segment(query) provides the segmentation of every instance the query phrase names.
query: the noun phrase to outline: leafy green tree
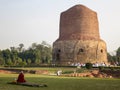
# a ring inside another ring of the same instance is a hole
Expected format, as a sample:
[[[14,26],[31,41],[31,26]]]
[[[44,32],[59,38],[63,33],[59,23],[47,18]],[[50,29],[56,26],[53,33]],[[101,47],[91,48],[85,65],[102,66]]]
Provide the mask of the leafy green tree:
[[[18,47],[20,53],[21,52],[23,51],[24,44],[20,43],[22,44],[19,44],[19,49]]]
[[[31,63],[31,59],[28,59],[27,62],[29,66]]]
[[[42,57],[40,59],[42,63],[47,63],[51,61],[52,57],[52,50],[51,46],[44,41],[40,44],[38,44],[36,49],[40,51],[40,54],[38,54]]]
[[[0,58],[0,65],[4,65],[5,63],[3,58],[1,56]]]
[[[36,59],[35,62],[35,64],[39,65],[41,63],[39,59]]]
[[[111,56],[108,52],[107,54],[107,58],[109,62],[112,62],[113,61],[112,54]]]
[[[20,43],[22,44],[19,44],[19,47],[10,47],[10,51],[9,49],[7,49],[0,51],[0,66],[1,64],[14,65],[20,65],[24,64],[22,65],[30,64],[28,65],[33,64],[39,64],[46,63],[50,63],[52,59],[52,51],[51,44],[50,46],[47,42],[43,41],[41,44],[33,43],[30,48],[26,49],[26,50],[22,47],[24,47],[24,44]]]
[[[88,69],[92,69],[92,63],[86,63],[85,67]]]
[[[2,55],[2,51],[0,49],[0,65],[4,65],[5,63]]]
[[[120,46],[117,50],[116,54],[118,65],[120,65]]]
[[[21,58],[17,58],[17,65],[21,65],[22,61],[22,59]]]
[[[119,47],[116,52],[116,55],[119,56],[120,56],[120,47]]]
[[[32,43],[31,49],[34,49],[32,50],[36,49],[37,45],[37,43]]]
[[[5,64],[7,64],[8,60],[11,59],[11,57],[10,59],[11,54],[9,49],[5,49],[7,50],[3,50],[2,53],[3,59],[5,60]]]
[[[34,50],[30,49],[28,51],[27,49],[24,53],[25,57],[23,58],[27,60],[28,59],[32,60],[31,61],[31,63],[35,63],[35,57]]]
[[[108,53],[107,52],[107,57],[109,62],[113,65],[115,65],[117,63],[117,59],[116,55],[112,55]]]
[[[23,68],[26,64],[27,66],[26,60],[24,60],[21,64],[21,65]]]
[[[10,66],[13,64],[11,60],[12,59],[8,59],[6,63],[9,67]]]
[[[35,64],[40,64],[41,62],[41,54],[40,50],[36,50],[38,49],[34,50],[34,54],[35,58],[34,56],[35,60]]]
[[[27,63],[25,59],[23,62],[21,58],[19,58],[18,61],[18,65],[24,67],[26,64],[27,66]]]
[[[18,56],[18,54],[17,50],[11,50],[11,59],[13,63],[13,65],[16,65]]]

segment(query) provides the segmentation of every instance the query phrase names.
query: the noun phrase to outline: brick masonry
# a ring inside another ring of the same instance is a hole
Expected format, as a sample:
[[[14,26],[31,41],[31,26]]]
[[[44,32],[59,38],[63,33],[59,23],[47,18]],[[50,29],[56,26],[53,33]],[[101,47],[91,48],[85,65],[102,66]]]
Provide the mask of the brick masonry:
[[[99,26],[98,22],[97,13],[94,11],[90,9],[85,6],[81,5],[76,5],[66,11],[62,12],[60,18],[60,26],[59,37],[53,44],[53,62],[61,64],[81,63],[85,63],[89,62],[94,63],[107,63],[107,55],[106,44],[101,38],[100,40],[99,30]]]

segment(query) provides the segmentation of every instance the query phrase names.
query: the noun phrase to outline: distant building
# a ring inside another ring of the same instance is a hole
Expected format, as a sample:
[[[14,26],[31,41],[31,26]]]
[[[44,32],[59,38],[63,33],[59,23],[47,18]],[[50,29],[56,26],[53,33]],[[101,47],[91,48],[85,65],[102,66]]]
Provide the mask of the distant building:
[[[76,5],[66,11],[61,13],[60,20],[60,26],[59,37],[53,44],[53,62],[58,64],[62,64],[66,65],[74,63],[89,63],[87,62],[96,63],[107,63],[107,55],[106,44],[101,38],[100,40],[99,29],[97,14],[96,12],[82,5]]]

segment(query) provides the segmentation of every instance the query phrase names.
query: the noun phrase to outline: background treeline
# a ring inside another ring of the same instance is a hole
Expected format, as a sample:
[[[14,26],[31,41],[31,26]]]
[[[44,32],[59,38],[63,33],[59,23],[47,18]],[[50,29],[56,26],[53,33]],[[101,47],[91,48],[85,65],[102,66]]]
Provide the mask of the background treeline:
[[[20,43],[18,47],[10,47],[10,49],[0,50],[0,65],[7,66],[18,66],[33,65],[47,64],[51,64],[50,63],[52,59],[52,49],[51,45],[47,44],[44,40],[41,44],[34,43],[27,49],[24,48],[24,44]]]
[[[120,66],[120,47],[114,52],[114,54],[107,53],[109,54],[107,54],[108,58],[108,62],[109,61],[111,65]]]

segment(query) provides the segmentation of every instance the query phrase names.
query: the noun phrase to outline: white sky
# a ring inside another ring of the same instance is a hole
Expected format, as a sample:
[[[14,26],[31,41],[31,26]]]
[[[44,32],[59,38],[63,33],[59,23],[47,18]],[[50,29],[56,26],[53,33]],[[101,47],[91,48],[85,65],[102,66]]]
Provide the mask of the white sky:
[[[116,50],[120,45],[120,0],[0,0],[0,49],[5,49],[10,47],[13,46],[17,47],[20,43],[23,43],[27,49],[32,43],[41,43],[43,40],[47,42],[52,45],[53,42],[58,38],[59,34],[59,25],[60,13],[64,11],[77,4],[82,4],[97,12],[99,21],[99,28],[101,39],[103,39],[106,43],[108,52],[110,52]]]

